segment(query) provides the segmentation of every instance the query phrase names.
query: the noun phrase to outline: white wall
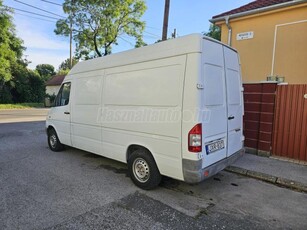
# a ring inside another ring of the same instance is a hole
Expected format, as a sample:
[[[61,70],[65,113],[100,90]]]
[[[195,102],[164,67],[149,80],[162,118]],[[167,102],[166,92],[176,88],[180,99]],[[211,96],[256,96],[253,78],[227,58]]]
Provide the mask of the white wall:
[[[60,84],[59,86],[46,86],[46,94],[53,95],[54,93],[56,96],[60,88]]]

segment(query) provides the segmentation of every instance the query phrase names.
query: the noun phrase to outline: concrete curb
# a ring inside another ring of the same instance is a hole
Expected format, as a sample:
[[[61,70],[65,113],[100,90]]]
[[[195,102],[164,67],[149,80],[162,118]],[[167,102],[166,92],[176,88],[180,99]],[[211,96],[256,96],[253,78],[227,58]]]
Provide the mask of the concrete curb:
[[[298,191],[307,193],[307,185],[304,184],[299,182],[283,178],[270,175],[263,173],[250,170],[234,166],[229,166],[224,170],[226,171],[246,176],[261,180],[269,183],[284,187]]]

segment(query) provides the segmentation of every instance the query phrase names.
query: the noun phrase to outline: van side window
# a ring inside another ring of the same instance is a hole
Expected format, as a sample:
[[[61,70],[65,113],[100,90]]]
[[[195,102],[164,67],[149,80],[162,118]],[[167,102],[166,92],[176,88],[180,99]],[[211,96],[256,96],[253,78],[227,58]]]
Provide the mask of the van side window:
[[[56,107],[59,106],[63,106],[68,105],[69,102],[70,90],[71,83],[69,81],[68,83],[64,83],[61,87],[59,91],[55,101],[55,105]]]

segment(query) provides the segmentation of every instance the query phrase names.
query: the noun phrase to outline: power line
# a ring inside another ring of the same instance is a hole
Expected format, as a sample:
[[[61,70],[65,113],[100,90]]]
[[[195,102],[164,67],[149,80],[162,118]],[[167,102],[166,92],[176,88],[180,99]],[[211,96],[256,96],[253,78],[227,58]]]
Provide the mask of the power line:
[[[18,0],[14,0],[14,1],[19,3],[22,4],[23,4],[32,8],[35,8],[36,9],[50,14],[64,18],[66,18],[58,14],[56,14],[52,12],[45,10],[42,9],[38,7],[28,4]]]
[[[152,35],[153,38],[153,36],[160,39],[160,36],[157,35],[146,31],[142,31],[147,34]]]
[[[16,13],[15,11],[15,14],[24,16],[35,19],[49,22],[55,23],[57,21],[52,21],[47,19],[43,19],[41,18],[35,17],[28,15],[20,13]]]
[[[5,7],[15,10],[31,14],[39,16],[48,18],[52,19],[59,20],[59,18],[57,18],[45,15],[40,14],[33,12],[20,9],[12,7],[6,6]]]
[[[143,35],[143,38],[150,40],[155,40],[153,41],[161,40],[157,38],[149,35]]]
[[[148,26],[146,24],[146,27],[152,29],[160,31],[162,30],[154,27]]]
[[[62,4],[57,3],[50,1],[45,0],[41,0],[41,1],[51,4],[59,6],[63,7],[62,6]]]
[[[132,46],[134,47],[134,45],[129,41],[120,36],[118,37]]]

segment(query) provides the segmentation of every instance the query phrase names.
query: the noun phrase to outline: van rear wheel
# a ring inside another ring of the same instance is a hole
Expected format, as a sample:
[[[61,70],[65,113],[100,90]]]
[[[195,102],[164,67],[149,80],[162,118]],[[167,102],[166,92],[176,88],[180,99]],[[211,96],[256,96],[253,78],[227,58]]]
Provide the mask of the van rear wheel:
[[[64,145],[62,144],[61,143],[57,135],[55,130],[53,128],[48,131],[48,142],[49,148],[53,151],[57,152],[62,150],[64,149]]]
[[[135,185],[143,189],[148,190],[152,189],[158,186],[161,180],[161,175],[153,158],[151,154],[144,150],[135,150],[130,156],[128,160],[128,169],[132,180]]]

